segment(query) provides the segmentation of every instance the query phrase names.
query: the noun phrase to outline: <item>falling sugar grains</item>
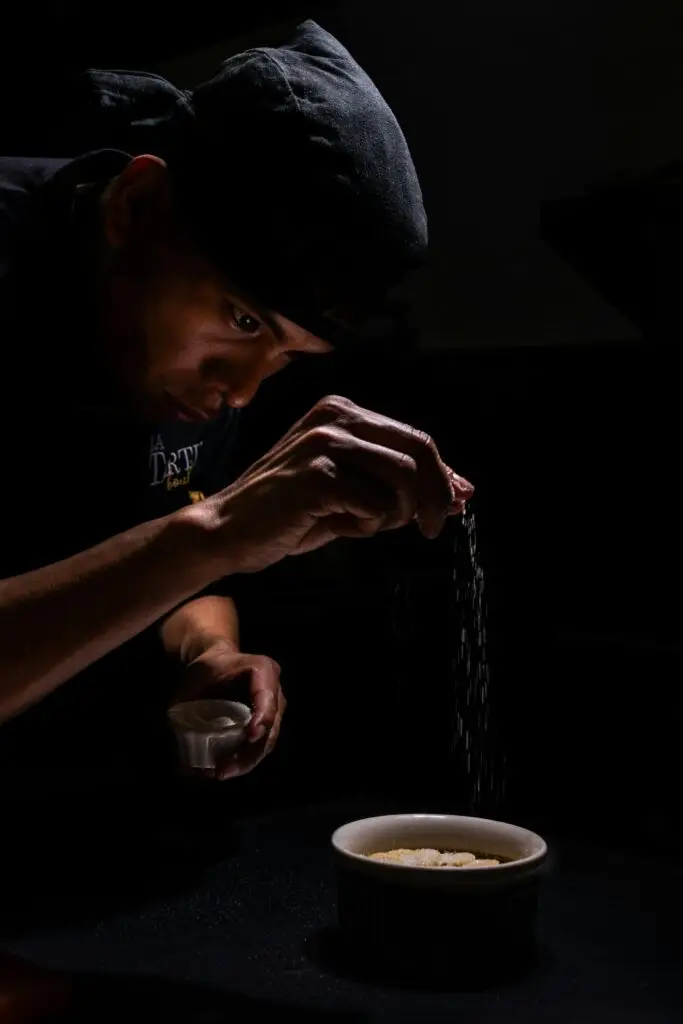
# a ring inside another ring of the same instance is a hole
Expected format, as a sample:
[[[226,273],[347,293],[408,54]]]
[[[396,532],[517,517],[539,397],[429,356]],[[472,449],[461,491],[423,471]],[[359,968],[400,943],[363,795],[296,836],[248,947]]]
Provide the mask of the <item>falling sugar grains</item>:
[[[498,746],[491,714],[490,671],[488,658],[484,572],[478,559],[475,517],[473,512],[467,510],[454,527],[450,620],[453,624],[451,657],[452,689],[452,754],[466,774],[466,793],[469,810],[480,813],[492,813],[500,803],[504,795],[505,760]]]

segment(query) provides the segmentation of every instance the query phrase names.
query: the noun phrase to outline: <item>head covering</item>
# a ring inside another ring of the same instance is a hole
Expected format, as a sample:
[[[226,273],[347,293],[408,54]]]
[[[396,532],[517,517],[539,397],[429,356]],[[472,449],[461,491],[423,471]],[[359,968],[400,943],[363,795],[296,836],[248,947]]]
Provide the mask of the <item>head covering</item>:
[[[420,187],[407,144],[396,119],[371,80],[337,40],[311,20],[299,26],[292,40],[282,47],[252,49],[226,60],[216,76],[193,91],[191,100],[195,115],[190,130],[168,161],[178,201],[198,241],[214,263],[253,299],[321,336],[335,341],[376,311],[390,287],[421,262],[427,247],[427,225]]]

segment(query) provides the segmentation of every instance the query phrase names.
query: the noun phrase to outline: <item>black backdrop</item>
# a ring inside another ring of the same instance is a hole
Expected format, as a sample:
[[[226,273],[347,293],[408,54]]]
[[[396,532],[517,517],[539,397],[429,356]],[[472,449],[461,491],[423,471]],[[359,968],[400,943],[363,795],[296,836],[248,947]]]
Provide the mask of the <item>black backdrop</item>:
[[[496,350],[406,357],[398,362],[367,356],[347,364],[324,362],[309,372],[298,366],[267,386],[249,414],[246,456],[261,451],[318,397],[334,390],[430,430],[447,458],[477,485],[476,511],[491,603],[494,699],[511,765],[507,813],[558,826],[598,825],[621,841],[625,816],[635,808],[646,813],[646,842],[662,846],[681,844],[676,808],[680,719],[678,691],[683,647],[679,631],[678,394],[675,348],[662,348],[662,337],[635,344]],[[249,791],[280,795],[378,787],[406,792],[411,788],[455,807],[462,801],[465,781],[453,774],[445,755],[448,738],[443,711],[449,700],[449,538],[429,546],[409,532],[364,544],[343,544],[240,583],[247,647],[279,656],[292,705],[281,751],[253,781],[237,784]],[[232,6],[209,20],[195,3],[192,19],[128,28],[126,4],[98,31],[89,31],[100,9],[76,3],[43,6],[43,12],[12,10],[2,37],[4,98],[17,112],[23,91],[46,82],[53,70],[96,65],[141,66],[267,19],[275,5]],[[396,584],[413,596],[396,629]],[[418,728],[406,726],[405,701],[417,714]],[[278,14],[296,14],[295,5],[279,5]]]

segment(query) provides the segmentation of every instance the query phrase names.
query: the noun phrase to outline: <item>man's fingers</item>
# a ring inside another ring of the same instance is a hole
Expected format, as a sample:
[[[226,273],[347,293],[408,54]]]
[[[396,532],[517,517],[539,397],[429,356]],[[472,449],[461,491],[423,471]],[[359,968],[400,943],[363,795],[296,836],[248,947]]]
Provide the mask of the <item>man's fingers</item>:
[[[409,523],[416,516],[420,501],[418,464],[411,456],[392,448],[358,439],[353,446],[335,453],[336,461],[340,467],[345,488],[351,480],[361,477],[381,484],[384,497],[383,505],[378,509],[383,515],[382,529],[395,528]]]
[[[359,441],[351,445],[340,445],[328,455],[319,455],[310,462],[311,471],[319,476],[317,486],[322,488],[323,504],[306,535],[299,542],[295,554],[308,553],[339,537],[360,538],[373,536],[379,532],[404,526],[417,517],[419,480],[416,464],[410,457],[368,442]],[[448,510],[446,506],[443,511],[444,520]]]
[[[323,483],[328,499],[326,508],[300,546],[299,553],[312,550],[336,537],[367,537],[384,530],[394,529],[417,519],[424,533],[432,538],[438,535],[448,515],[461,513],[474,488],[444,464],[438,497],[433,490],[430,499],[424,496],[425,476],[418,460],[395,450],[369,442],[357,440],[351,443],[331,445],[330,454],[317,456],[311,464],[315,472],[322,473],[326,478]]]
[[[417,520],[423,533],[429,537],[437,536],[454,502],[467,500],[472,494],[474,489],[470,483],[458,475],[444,463],[432,438],[425,433],[408,426],[364,410],[364,415],[358,426],[365,440],[400,452],[415,466],[415,500]]]
[[[415,518],[425,536],[436,537],[441,530],[448,515],[460,513],[473,492],[473,486],[443,462],[433,440],[423,432],[360,406],[340,396],[328,396],[319,402],[285,434],[265,460],[277,451],[282,457],[288,450],[292,454],[298,450],[297,461],[308,454],[309,465],[315,472],[322,468],[330,479],[337,475],[336,496],[344,498],[344,507],[329,508],[328,513],[345,517],[332,523],[316,525],[299,549],[299,553],[312,550],[336,536],[365,536],[402,525]],[[369,485],[351,488],[349,474],[361,476],[385,485],[394,497],[368,498]]]
[[[281,689],[278,694],[278,707],[276,716],[272,727],[266,739],[266,744],[265,746],[264,757],[271,753],[275,746],[279,737],[283,716],[286,709],[286,700]]]
[[[431,538],[438,534],[454,502],[467,500],[473,493],[473,486],[444,463],[433,440],[426,434],[407,425],[355,405],[347,400],[336,397],[324,399],[304,422],[309,429],[301,440],[319,454],[329,456],[336,462],[344,459],[359,470],[378,477],[391,486],[399,498],[399,504],[389,517],[392,525],[407,521],[415,515],[423,532]],[[402,504],[408,497],[414,507],[411,516],[406,516]],[[401,488],[399,481],[401,474],[405,480]],[[408,490],[407,478],[412,481]]]
[[[465,510],[467,506],[467,502],[460,500],[454,500],[448,512],[448,516],[452,516],[461,515]]]
[[[350,466],[336,456],[320,455],[310,460],[308,468],[311,480],[306,484],[312,493],[317,493],[316,508],[310,514],[311,525],[308,536],[302,539],[295,553],[309,551],[339,536],[371,536],[384,526],[387,514],[396,504],[396,496],[392,488],[372,475],[359,471],[358,464],[351,461]],[[336,532],[333,527],[337,521],[343,528]]]
[[[222,781],[241,776],[247,774],[256,768],[261,761],[270,754],[276,745],[280,732],[283,716],[286,709],[286,699],[280,689],[277,696],[277,710],[272,727],[258,742],[245,745],[218,768],[216,775]]]
[[[250,743],[255,743],[262,739],[271,729],[275,721],[278,710],[278,694],[280,690],[279,667],[275,662],[267,658],[260,658],[251,665],[251,679],[250,692],[252,707],[252,715],[247,734]]]
[[[336,443],[331,436],[328,451],[312,458],[309,464],[310,471],[317,479],[317,485],[324,501],[319,515],[354,516],[359,522],[360,535],[368,535],[389,524],[402,525],[413,519],[417,506],[417,485],[416,466],[410,458],[399,452],[360,440],[343,439]]]
[[[467,502],[474,493],[474,486],[465,478],[457,474],[450,466],[446,466],[448,477],[452,488],[453,498],[451,509],[451,514],[455,511],[462,512]]]

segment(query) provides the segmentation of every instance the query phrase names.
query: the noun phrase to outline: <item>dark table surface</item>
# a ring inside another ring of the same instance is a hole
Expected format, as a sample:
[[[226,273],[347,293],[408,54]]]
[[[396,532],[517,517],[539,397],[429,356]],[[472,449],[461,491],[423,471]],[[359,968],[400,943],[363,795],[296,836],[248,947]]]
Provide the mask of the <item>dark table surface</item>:
[[[297,807],[267,813],[230,815],[223,803],[176,804],[131,818],[121,811],[80,820],[78,836],[64,816],[54,811],[52,827],[27,825],[24,851],[3,869],[5,884],[2,945],[17,954],[77,974],[81,1020],[121,1021],[125,1013],[144,1008],[147,1020],[199,1022],[290,1019],[426,1022],[478,1022],[666,1024],[683,1021],[683,971],[679,930],[683,888],[683,867],[638,850],[637,828],[626,832],[620,852],[570,840],[551,840],[554,863],[543,893],[540,921],[541,954],[538,966],[523,978],[487,990],[431,991],[349,976],[324,950],[335,919],[335,880],[328,852],[331,829],[349,819],[397,808],[366,801]]]

